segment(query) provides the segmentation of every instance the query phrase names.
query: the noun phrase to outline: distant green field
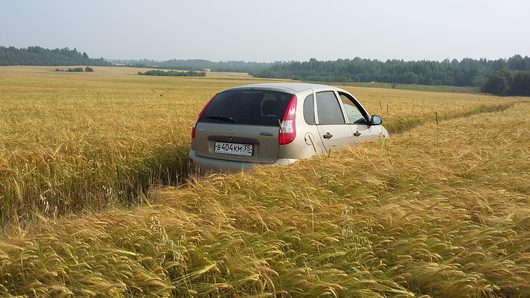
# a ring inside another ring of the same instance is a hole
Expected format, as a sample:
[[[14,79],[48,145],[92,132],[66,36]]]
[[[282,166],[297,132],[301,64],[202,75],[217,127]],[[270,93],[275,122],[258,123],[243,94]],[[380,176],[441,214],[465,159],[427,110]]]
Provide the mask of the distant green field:
[[[457,86],[435,85],[428,85],[406,84],[397,84],[385,83],[374,82],[370,83],[335,83],[335,85],[342,86],[340,85],[361,87],[382,88],[388,88],[404,90],[426,91],[437,92],[443,92],[466,93],[474,93],[478,94],[480,92],[480,88],[476,87],[463,87]]]

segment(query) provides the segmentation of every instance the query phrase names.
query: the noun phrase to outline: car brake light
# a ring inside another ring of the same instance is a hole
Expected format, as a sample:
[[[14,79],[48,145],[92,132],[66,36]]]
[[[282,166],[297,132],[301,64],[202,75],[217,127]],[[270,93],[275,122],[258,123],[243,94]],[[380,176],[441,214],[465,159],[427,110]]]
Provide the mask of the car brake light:
[[[205,105],[200,112],[197,118],[197,119],[193,125],[191,133],[191,137],[192,139],[195,138],[196,128],[198,122],[202,116],[204,112],[208,106],[212,101],[215,97],[214,95]]]
[[[296,118],[296,109],[297,99],[296,95],[293,95],[288,105],[284,115],[280,124],[278,139],[280,145],[290,144],[295,139],[296,135],[296,124],[295,126]]]

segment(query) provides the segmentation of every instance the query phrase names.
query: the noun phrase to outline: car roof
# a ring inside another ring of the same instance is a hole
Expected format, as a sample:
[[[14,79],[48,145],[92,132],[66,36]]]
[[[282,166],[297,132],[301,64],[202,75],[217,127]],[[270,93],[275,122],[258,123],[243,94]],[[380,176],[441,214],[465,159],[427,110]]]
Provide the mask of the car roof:
[[[332,86],[319,84],[303,83],[289,83],[281,82],[277,83],[270,83],[252,84],[233,87],[224,91],[241,90],[250,90],[254,89],[259,90],[264,90],[279,91],[288,93],[293,94],[302,91],[306,90],[311,89],[316,92],[320,91],[329,90],[336,90],[343,91],[343,90]]]

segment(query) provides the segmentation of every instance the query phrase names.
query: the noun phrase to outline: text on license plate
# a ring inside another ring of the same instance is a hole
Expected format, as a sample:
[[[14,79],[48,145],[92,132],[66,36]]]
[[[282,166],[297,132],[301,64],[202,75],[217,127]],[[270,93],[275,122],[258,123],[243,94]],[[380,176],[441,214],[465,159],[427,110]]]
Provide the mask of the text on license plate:
[[[216,142],[214,152],[217,153],[244,156],[252,156],[253,150],[253,145],[249,144],[228,143],[222,142]]]

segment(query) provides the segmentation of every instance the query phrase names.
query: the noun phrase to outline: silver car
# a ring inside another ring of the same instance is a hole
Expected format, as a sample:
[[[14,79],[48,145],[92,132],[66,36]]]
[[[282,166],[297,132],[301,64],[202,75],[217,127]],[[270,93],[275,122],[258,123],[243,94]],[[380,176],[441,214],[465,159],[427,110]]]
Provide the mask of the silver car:
[[[388,137],[388,132],[382,125],[382,118],[377,115],[370,115],[363,107],[356,98],[346,91],[332,86],[302,83],[266,83],[240,86],[223,91],[217,94],[205,105],[192,129],[192,148],[189,154],[189,163],[192,168],[202,171],[239,171],[261,165],[279,164],[285,165],[320,154],[327,153],[333,149]]]

